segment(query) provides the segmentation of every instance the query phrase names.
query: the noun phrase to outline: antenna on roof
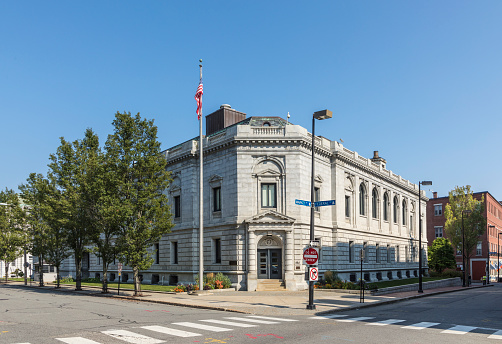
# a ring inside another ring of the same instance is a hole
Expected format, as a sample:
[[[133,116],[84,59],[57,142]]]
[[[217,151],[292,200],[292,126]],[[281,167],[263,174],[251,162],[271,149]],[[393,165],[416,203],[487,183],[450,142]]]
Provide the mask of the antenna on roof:
[[[287,123],[289,123],[289,121],[290,115],[288,111],[287,116]]]

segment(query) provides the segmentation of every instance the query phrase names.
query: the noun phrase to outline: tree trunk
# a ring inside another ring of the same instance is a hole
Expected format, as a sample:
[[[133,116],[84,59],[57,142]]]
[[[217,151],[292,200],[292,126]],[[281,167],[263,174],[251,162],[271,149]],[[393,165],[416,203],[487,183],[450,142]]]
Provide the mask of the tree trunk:
[[[60,270],[59,266],[56,266],[57,278],[57,283],[56,288],[60,288]]]
[[[81,285],[82,273],[81,269],[82,265],[82,260],[75,257],[76,273],[76,289],[74,289],[78,291],[82,290]]]
[[[9,264],[6,260],[5,262],[5,282],[8,282],[8,274]]]
[[[134,276],[134,296],[142,296],[141,289],[141,284],[139,278],[139,269],[136,267],[133,268]]]
[[[102,289],[102,293],[108,293],[108,285],[107,268],[107,264],[103,258],[103,272]]]
[[[42,287],[44,286],[43,266],[43,255],[42,255],[40,256],[39,257],[39,286]]]

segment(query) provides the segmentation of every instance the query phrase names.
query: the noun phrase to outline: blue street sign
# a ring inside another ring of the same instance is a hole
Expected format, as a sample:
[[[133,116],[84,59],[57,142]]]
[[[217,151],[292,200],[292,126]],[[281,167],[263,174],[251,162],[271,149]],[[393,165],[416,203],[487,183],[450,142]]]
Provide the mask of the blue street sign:
[[[310,208],[311,202],[309,201],[307,201],[296,199],[295,202],[296,205],[300,205],[309,206]]]
[[[330,200],[326,201],[322,201],[314,202],[314,207],[326,206],[331,205],[335,205],[335,200]]]

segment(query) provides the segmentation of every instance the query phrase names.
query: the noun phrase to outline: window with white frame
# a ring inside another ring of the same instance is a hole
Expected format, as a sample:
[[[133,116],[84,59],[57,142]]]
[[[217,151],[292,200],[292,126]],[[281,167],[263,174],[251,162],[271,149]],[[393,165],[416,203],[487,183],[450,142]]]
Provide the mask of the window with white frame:
[[[387,192],[385,194],[384,192],[383,203],[383,219],[384,221],[388,221],[389,219],[388,212],[389,200]]]
[[[261,204],[262,208],[276,208],[277,199],[276,184],[274,183],[262,183],[261,186]]]
[[[376,188],[373,188],[372,193],[372,218],[377,219],[378,217],[378,194]]]
[[[350,218],[350,196],[346,195],[345,198],[345,217]]]
[[[437,216],[441,216],[442,214],[442,204],[435,204],[434,207],[434,215]]]
[[[482,254],[482,242],[480,241],[478,241],[476,248],[476,254],[477,256],[481,256]]]
[[[434,226],[435,232],[435,238],[442,238],[443,236],[443,227],[441,226]]]
[[[359,190],[359,203],[360,215],[364,215],[366,214],[365,211],[366,206],[365,202],[366,198],[366,193],[364,185],[361,182]]]

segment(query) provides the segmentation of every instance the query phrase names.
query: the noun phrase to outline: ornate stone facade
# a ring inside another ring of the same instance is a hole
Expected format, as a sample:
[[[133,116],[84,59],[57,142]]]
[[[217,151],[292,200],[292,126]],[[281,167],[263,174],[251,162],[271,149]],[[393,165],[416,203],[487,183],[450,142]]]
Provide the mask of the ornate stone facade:
[[[277,117],[250,117],[203,138],[204,154],[204,272],[224,272],[239,290],[255,290],[262,279],[281,279],[288,290],[307,289],[306,269],[301,255],[310,242],[310,207],[295,205],[295,199],[310,200],[312,135],[304,128]],[[336,200],[336,206],[319,207],[315,212],[315,237],[321,244],[319,269],[321,274],[328,270],[336,271],[341,279],[354,281],[360,278],[360,250],[365,249],[364,279],[372,281],[418,276],[418,186],[387,170],[385,160],[376,156],[372,159],[364,158],[335,141],[316,136],[315,172],[315,189],[319,200]],[[166,191],[171,199],[175,225],[171,233],[164,236],[158,245],[157,262],[147,271],[142,272],[145,282],[183,283],[194,282],[198,271],[199,251],[198,235],[199,221],[198,206],[199,174],[198,137],[164,151],[173,179],[170,189]],[[422,194],[424,224],[426,197]],[[425,249],[427,243],[424,229],[422,241]]]

